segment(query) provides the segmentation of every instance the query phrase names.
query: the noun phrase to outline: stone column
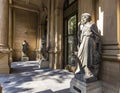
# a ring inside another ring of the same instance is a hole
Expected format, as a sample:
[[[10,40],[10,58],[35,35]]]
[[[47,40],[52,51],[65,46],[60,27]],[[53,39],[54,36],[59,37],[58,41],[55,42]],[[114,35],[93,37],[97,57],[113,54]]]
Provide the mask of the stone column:
[[[62,28],[63,28],[62,24],[63,16],[62,12],[63,10],[59,8],[56,8],[55,11],[55,59],[54,68],[59,69],[57,68],[62,68],[62,61],[61,63],[62,59],[62,44],[61,46],[62,42],[62,37],[61,39],[62,35],[62,30],[63,32]]]
[[[120,54],[120,0],[99,0],[98,13],[96,14],[99,14],[97,18],[98,23],[98,27],[100,27],[100,30],[102,34],[102,50],[103,48],[102,60],[101,75],[100,75],[103,82],[103,93],[119,93],[120,85]],[[108,4],[109,2],[109,6]]]
[[[55,28],[54,30],[55,26],[55,18],[54,20],[55,15],[54,17],[55,11],[54,13],[55,7],[55,1],[53,0],[51,0],[51,4],[50,13],[50,20],[49,18],[50,22],[50,45],[49,54],[49,58],[50,68],[54,68],[55,58],[54,49],[55,51]]]
[[[59,9],[55,9],[55,59],[54,68],[57,69],[60,64],[59,63],[59,45],[58,47],[59,43],[58,44],[59,40],[58,42],[59,39],[59,25],[57,24],[61,24],[57,22],[59,22],[59,17],[60,13]]]
[[[13,39],[12,41],[13,35],[13,11],[12,7],[9,7],[9,37],[8,35],[9,39],[8,41],[9,43],[10,52],[10,56],[9,59],[11,63],[13,61],[12,56],[12,51],[13,45],[12,47]],[[10,2],[9,0],[9,4],[12,4],[11,0]]]
[[[36,60],[40,60],[40,14],[38,14],[38,21],[37,34],[36,33],[37,37],[36,44],[36,50],[35,48],[36,54]]]
[[[3,73],[9,73],[10,69],[9,64],[9,54],[8,41],[8,37],[9,23],[9,4],[8,0],[0,0],[0,74]]]
[[[40,50],[41,52],[42,45],[42,41],[44,34],[44,24],[40,24],[39,26],[40,32]],[[40,53],[40,60],[42,56]]]
[[[50,3],[51,5],[51,0],[49,0],[48,3],[48,9],[47,22],[47,42],[46,47],[49,48],[50,46],[50,21],[51,17],[50,12],[51,7]]]

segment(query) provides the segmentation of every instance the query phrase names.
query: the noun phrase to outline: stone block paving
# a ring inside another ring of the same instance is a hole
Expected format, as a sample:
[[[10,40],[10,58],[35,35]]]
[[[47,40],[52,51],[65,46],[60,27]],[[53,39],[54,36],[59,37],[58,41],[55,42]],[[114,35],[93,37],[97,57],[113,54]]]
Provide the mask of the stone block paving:
[[[73,73],[69,72],[66,70],[56,69],[58,70],[47,69],[49,68],[44,69],[40,69],[38,65],[38,62],[34,61],[29,61],[25,62],[14,62],[11,64],[12,72],[13,73],[9,74],[0,75],[0,83],[2,87],[2,92],[5,93],[70,93],[70,89],[69,91],[70,86],[70,82],[72,78],[74,75]]]

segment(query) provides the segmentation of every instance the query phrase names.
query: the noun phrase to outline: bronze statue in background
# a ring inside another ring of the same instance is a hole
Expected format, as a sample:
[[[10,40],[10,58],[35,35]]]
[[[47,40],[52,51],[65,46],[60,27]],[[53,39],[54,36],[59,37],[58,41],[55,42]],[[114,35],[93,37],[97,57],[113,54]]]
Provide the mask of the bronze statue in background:
[[[29,45],[28,44],[26,40],[24,40],[24,42],[22,44],[22,48],[23,56],[27,56],[28,48]]]

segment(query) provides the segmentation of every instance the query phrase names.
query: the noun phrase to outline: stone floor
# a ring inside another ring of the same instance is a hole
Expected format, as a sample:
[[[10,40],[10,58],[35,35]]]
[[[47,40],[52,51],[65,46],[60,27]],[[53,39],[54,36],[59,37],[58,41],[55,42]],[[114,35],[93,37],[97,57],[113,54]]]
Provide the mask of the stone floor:
[[[38,65],[38,62],[30,61],[28,62],[16,62],[12,63],[12,72],[13,73],[9,74],[0,75],[0,83],[3,89],[3,93],[70,93],[69,90],[71,78],[73,77],[73,73],[71,73],[65,70],[59,70],[61,69],[55,70],[47,69],[40,69]]]

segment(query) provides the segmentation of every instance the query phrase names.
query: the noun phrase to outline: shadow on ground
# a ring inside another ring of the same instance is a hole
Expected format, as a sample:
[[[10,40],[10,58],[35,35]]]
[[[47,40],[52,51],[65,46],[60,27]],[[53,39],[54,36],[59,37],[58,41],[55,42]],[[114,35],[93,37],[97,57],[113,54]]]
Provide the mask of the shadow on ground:
[[[70,93],[70,89],[68,88],[69,89],[58,90],[60,91],[55,91],[55,92],[51,90],[47,90],[40,92],[36,92],[39,93]]]
[[[3,88],[3,93],[69,93],[69,87],[70,81],[73,76],[73,73],[67,72],[69,71],[59,69],[55,70],[49,69],[48,68],[44,69],[40,69],[37,62],[31,61],[33,62],[16,62],[12,63],[11,68],[12,66],[12,72],[13,73],[9,74],[0,75],[0,83]]]

